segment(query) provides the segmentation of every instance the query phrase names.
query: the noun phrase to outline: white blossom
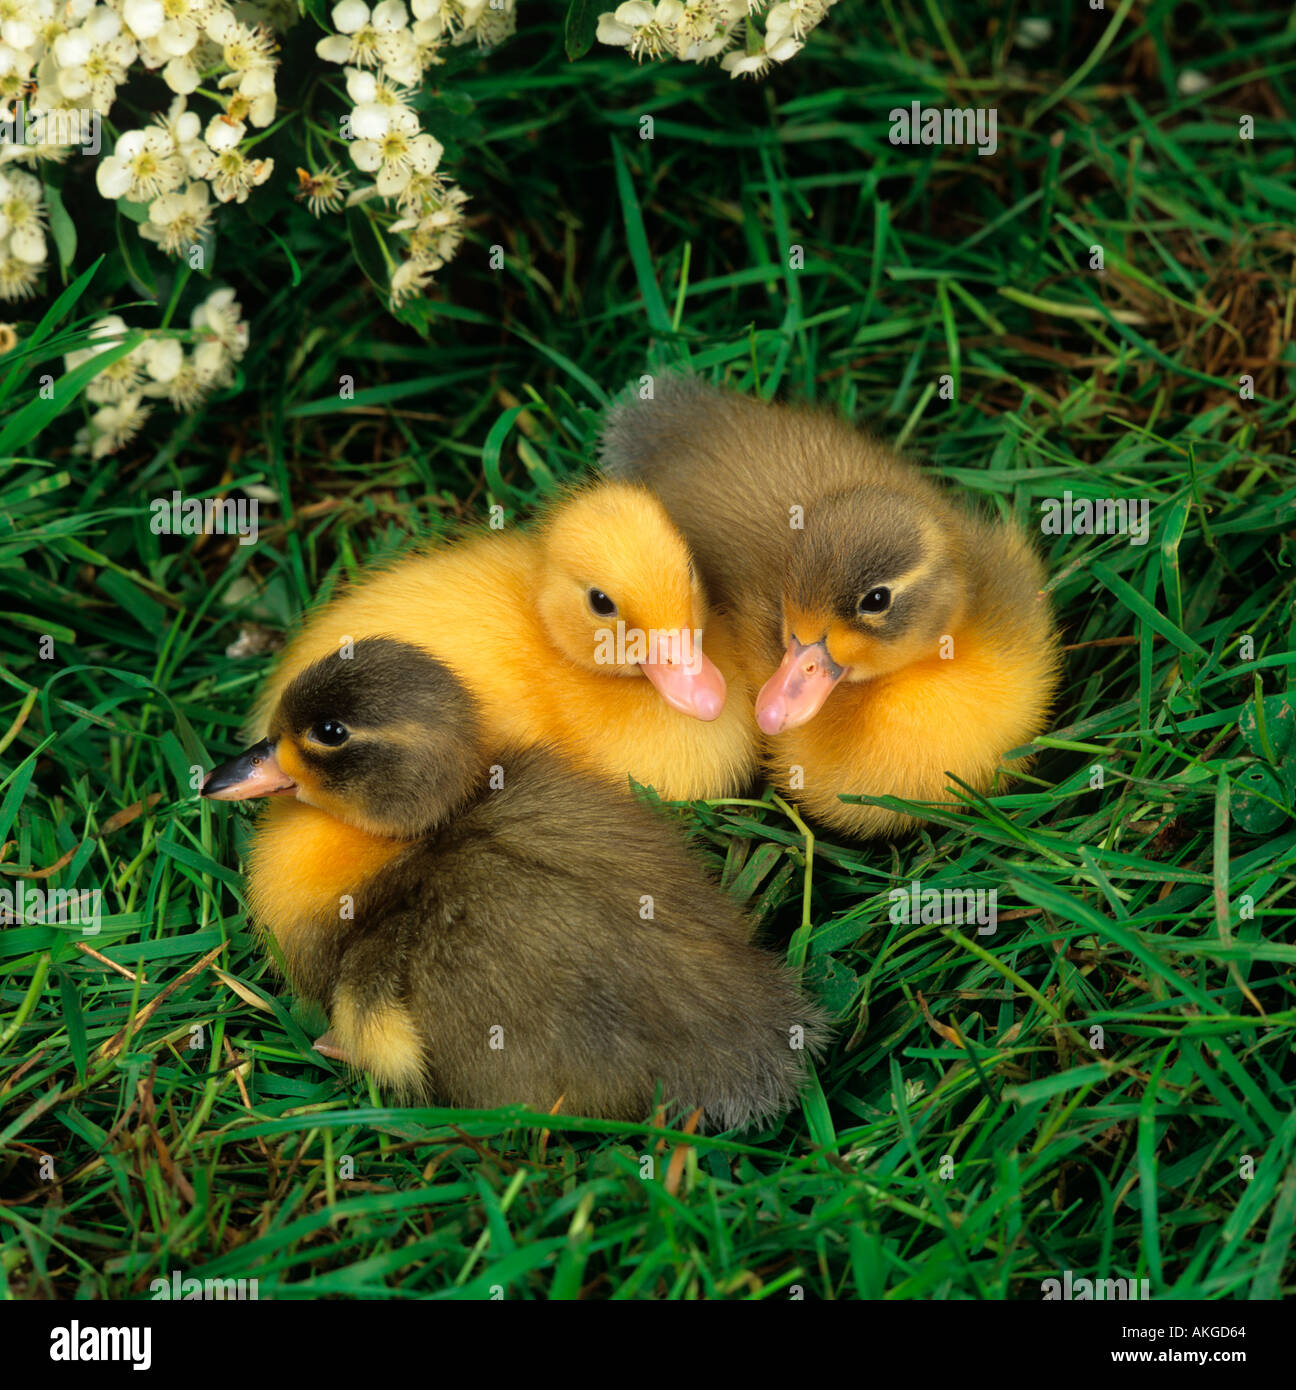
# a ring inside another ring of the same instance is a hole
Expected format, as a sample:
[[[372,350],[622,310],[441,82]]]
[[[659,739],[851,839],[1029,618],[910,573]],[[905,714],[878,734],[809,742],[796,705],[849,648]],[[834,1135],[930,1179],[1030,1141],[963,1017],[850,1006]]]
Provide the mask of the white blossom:
[[[158,35],[166,19],[166,14],[161,0],[124,0],[121,9],[122,17],[126,26],[137,40],[149,39]]]
[[[410,90],[381,79],[371,72],[349,66],[346,70],[348,96],[354,104],[350,119],[350,130],[353,138],[363,140],[380,140],[396,121],[413,122],[413,128],[417,130],[417,119],[410,104],[412,94]]]
[[[90,9],[80,24],[58,35],[51,45],[51,65],[42,64],[41,87],[49,80],[59,93],[58,101],[51,102],[41,93],[41,105],[78,105],[88,100],[95,111],[106,115],[114,100],[118,86],[125,81],[127,68],[135,61],[138,51],[135,41],[124,31],[120,16],[107,5],[97,5]]]
[[[339,171],[336,165],[331,164],[314,174],[298,168],[299,186],[296,197],[306,200],[309,211],[317,218],[324,212],[335,212],[341,209],[351,186],[347,175]]]
[[[755,21],[763,7],[763,0],[626,0],[613,11],[600,14],[596,31],[598,42],[627,49],[636,61],[672,56],[689,62],[703,62],[723,54],[722,67],[733,76],[764,76],[773,64],[787,62],[803,48],[807,34],[822,22],[837,0],[779,0],[763,18],[763,30]],[[421,4],[439,4],[442,8],[452,0],[420,0]]]
[[[78,432],[77,443],[81,449],[89,448],[91,457],[99,459],[117,451],[137,435],[151,413],[150,408],[143,404],[140,394],[131,394],[114,403],[105,404],[92,416],[88,430]]]
[[[101,370],[92,379],[86,389],[86,397],[93,403],[111,403],[119,401],[136,392],[142,375],[141,347],[137,346]],[[119,315],[109,315],[93,323],[88,335],[91,340],[104,340],[65,355],[65,368],[70,372],[119,343],[129,331],[125,322]]]
[[[371,10],[364,0],[342,0],[332,11],[333,24],[339,32],[320,40],[316,46],[316,54],[327,61],[367,68],[381,65],[395,81],[411,83],[418,80],[417,46],[408,25],[408,13],[402,0],[383,0]]]
[[[748,76],[762,77],[768,72],[770,65],[770,58],[765,53],[747,54],[739,49],[726,54],[720,65],[733,77]]]
[[[243,122],[231,119],[225,113],[220,113],[211,119],[205,131],[205,140],[210,149],[218,154],[239,144],[246,133],[246,127]]]
[[[184,163],[165,127],[154,126],[147,129],[127,131],[118,140],[113,155],[102,160],[96,172],[96,184],[102,196],[109,199],[126,198],[134,202],[147,202],[178,187],[184,178]]]
[[[154,242],[169,254],[178,255],[201,241],[213,214],[208,183],[195,179],[180,190],[161,195],[149,205],[149,220],[140,226],[140,236]]]
[[[21,262],[36,267],[42,266],[48,256],[44,230],[45,214],[40,181],[36,177],[21,170],[0,171],[0,242],[7,240],[9,254]]]
[[[1027,51],[1040,47],[1051,39],[1053,31],[1052,21],[1046,18],[1028,18],[1019,19],[1014,41],[1017,47]]]
[[[242,310],[231,287],[214,290],[191,314],[191,326],[193,330],[218,342],[233,359],[240,360],[246,351],[248,343],[248,327],[241,319]]]
[[[389,293],[389,305],[393,310],[399,307],[406,299],[422,294],[431,282],[431,269],[419,263],[411,260],[402,262],[391,277]]]
[[[41,269],[39,265],[26,261],[12,254],[7,247],[0,247],[0,299],[9,300],[25,299],[34,295]]]
[[[144,371],[153,382],[169,383],[180,370],[184,359],[183,345],[176,338],[149,338],[139,348],[139,358]]]
[[[615,46],[626,46],[636,60],[646,57],[654,59],[673,49],[673,31],[685,12],[681,0],[658,0],[655,6],[644,0],[626,0],[613,13],[600,15],[596,36],[600,42]]]
[[[250,159],[239,146],[217,153],[201,147],[190,156],[189,165],[191,172],[208,179],[218,200],[223,203],[245,203],[251,189],[265,183],[273,171],[274,163],[273,159]]]

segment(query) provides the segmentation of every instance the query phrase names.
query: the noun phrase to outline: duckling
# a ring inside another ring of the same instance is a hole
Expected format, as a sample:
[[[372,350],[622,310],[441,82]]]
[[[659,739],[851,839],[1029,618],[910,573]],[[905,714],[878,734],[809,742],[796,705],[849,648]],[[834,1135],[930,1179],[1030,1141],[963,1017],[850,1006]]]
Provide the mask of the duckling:
[[[1041,595],[1044,567],[1015,526],[968,513],[917,468],[841,421],[815,411],[764,404],[683,376],[657,377],[654,400],[624,400],[609,411],[602,442],[603,467],[610,476],[643,481],[656,492],[687,539],[717,608],[728,615],[746,661],[776,668],[756,695],[755,715],[766,740],[765,765],[776,784],[822,824],[856,838],[899,833],[917,824],[919,817],[840,801],[841,794],[892,795],[918,801],[949,802],[950,772],[979,791],[992,786],[1004,753],[1030,741],[1043,727],[1057,683],[1059,658],[1051,613]]]
[[[278,941],[293,988],[324,1006],[332,1025],[316,1047],[362,1068],[399,1096],[482,1109],[512,1103],[614,1119],[644,1119],[660,1082],[664,1100],[702,1110],[710,1127],[740,1129],[780,1116],[796,1101],[809,1058],[822,1052],[828,1033],[826,1016],[775,957],[749,943],[749,923],[660,814],[539,748],[507,754],[488,780],[476,703],[448,666],[410,644],[370,637],[356,642],[353,657],[324,656],[292,679],[272,715],[266,739],[208,775],[202,794],[219,800],[271,796],[248,858],[250,913]]]
[[[704,589],[686,544],[658,499],[639,483],[597,481],[569,492],[531,528],[500,532],[483,529],[380,570],[313,614],[288,647],[264,691],[250,732],[257,737],[286,688],[308,665],[359,637],[388,636],[409,640],[443,661],[473,694],[489,746],[555,744],[580,767],[624,786],[627,774],[670,800],[728,796],[744,790],[757,772],[758,737],[752,725],[753,688],[743,679],[725,621],[712,621]]]

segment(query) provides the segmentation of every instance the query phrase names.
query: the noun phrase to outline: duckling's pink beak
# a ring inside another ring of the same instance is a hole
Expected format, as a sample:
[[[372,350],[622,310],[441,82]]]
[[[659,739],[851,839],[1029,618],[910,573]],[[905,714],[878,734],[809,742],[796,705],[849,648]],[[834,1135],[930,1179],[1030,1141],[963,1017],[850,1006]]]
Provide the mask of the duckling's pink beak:
[[[658,661],[640,663],[640,668],[669,706],[681,712],[704,721],[715,720],[723,710],[727,691],[724,676],[702,650],[700,643],[694,643],[689,661],[677,634],[661,633],[657,636]]]
[[[204,780],[201,790],[202,796],[219,800],[240,800],[296,791],[296,783],[284,773],[275,756],[276,747],[269,739],[264,739],[237,757],[213,769]]]
[[[849,668],[837,665],[829,655],[825,639],[803,646],[793,634],[780,666],[762,688],[756,700],[755,710],[758,726],[768,735],[775,735],[804,724],[816,715],[837,683],[843,678]]]

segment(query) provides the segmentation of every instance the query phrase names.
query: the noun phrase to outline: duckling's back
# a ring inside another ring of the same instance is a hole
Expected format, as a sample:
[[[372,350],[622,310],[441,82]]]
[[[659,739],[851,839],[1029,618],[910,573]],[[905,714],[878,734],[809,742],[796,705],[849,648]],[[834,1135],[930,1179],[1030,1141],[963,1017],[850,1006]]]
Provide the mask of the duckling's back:
[[[735,1128],[778,1115],[795,1102],[807,1059],[827,1041],[826,1018],[780,962],[748,941],[747,920],[686,849],[675,826],[598,781],[572,772],[546,751],[532,751],[502,761],[502,785],[486,792],[460,816],[405,853],[356,898],[356,922],[341,955],[337,987],[353,1017],[370,1017],[403,998],[418,1035],[425,1091],[461,1106],[485,1107],[520,1101],[547,1110],[562,1097],[565,1112],[640,1119],[649,1112],[658,1080],[667,1099],[702,1109],[713,1128]]]

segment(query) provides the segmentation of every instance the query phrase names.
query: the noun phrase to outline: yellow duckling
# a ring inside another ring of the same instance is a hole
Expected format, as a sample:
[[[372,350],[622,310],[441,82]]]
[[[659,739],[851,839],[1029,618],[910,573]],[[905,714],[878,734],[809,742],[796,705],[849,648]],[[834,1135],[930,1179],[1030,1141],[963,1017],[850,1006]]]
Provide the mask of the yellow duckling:
[[[487,779],[481,726],[470,695],[444,664],[410,645],[382,638],[357,641],[352,657],[324,656],[292,679],[272,712],[267,739],[210,774],[202,792],[219,800],[274,795],[249,855],[249,900],[253,918],[276,936],[294,989],[325,1007],[331,1022],[318,1050],[363,1068],[398,1095],[480,1109],[521,1102],[535,1109],[639,1120],[650,1114],[655,1096],[703,1114],[712,1128],[740,1128],[777,1117],[796,1102],[807,1063],[827,1042],[827,1019],[777,959],[749,943],[749,924],[660,814],[539,749],[503,758],[502,778]]]
[[[1058,679],[1059,656],[1051,613],[1040,592],[1044,577],[1040,561],[1014,525],[968,514],[917,468],[839,420],[818,412],[765,404],[677,375],[655,382],[655,399],[620,402],[608,412],[602,456],[607,474],[645,482],[661,498],[693,551],[714,601],[731,616],[745,664],[771,673],[756,698],[755,716],[767,738],[765,764],[776,784],[824,825],[853,836],[893,834],[918,822],[915,816],[841,802],[840,795],[893,795],[911,800],[949,802],[950,774],[983,791],[1000,775],[1003,753],[1027,743],[1043,728]]]
[[[669,800],[729,796],[743,790],[757,770],[758,739],[752,725],[752,690],[743,679],[725,623],[713,621],[687,546],[658,500],[639,484],[599,482],[579,488],[551,508],[534,528],[502,532],[482,530],[383,568],[313,614],[287,648],[258,705],[252,735],[263,734],[270,712],[293,679],[314,661],[366,636],[388,636],[410,641],[439,658],[464,682],[477,703],[488,748],[554,745],[579,766],[623,785],[628,774]]]

